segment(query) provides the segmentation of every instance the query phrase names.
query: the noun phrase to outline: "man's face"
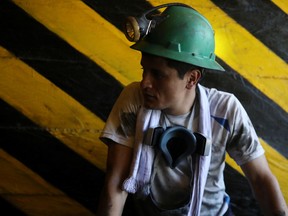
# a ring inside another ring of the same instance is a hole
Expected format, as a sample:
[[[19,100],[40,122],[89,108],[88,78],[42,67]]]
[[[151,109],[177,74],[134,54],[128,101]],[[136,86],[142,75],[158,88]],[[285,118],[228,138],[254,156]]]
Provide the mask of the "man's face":
[[[164,111],[169,114],[179,114],[179,110],[183,105],[185,101],[185,97],[187,81],[186,76],[184,76],[184,79],[179,79],[177,70],[168,66],[165,59],[161,57],[152,56],[148,55],[142,55],[141,64],[143,68],[143,72],[141,84],[141,88],[144,98],[144,107],[151,109],[159,109]]]

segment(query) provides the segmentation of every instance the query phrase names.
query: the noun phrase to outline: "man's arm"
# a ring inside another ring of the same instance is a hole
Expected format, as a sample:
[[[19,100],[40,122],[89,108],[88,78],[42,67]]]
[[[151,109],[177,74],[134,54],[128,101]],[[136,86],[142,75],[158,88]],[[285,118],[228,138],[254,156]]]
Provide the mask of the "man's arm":
[[[281,192],[279,184],[276,178],[272,173],[270,169],[266,159],[264,155],[260,157],[245,164],[241,166],[241,168],[245,174],[251,186],[254,193],[255,198],[259,203],[264,215],[275,216],[284,216],[284,215],[288,216],[288,212],[287,205]]]
[[[127,192],[123,191],[122,188],[123,181],[127,178],[129,173],[132,155],[133,151],[132,148],[115,143],[111,142],[108,147],[107,166],[105,181],[104,186],[98,208],[97,216],[121,216],[127,197]]]

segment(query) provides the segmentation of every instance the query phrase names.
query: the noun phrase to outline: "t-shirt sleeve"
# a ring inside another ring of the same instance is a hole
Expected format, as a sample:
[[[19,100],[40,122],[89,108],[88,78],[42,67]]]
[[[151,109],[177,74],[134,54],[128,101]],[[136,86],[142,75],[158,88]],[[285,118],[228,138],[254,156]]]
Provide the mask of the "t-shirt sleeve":
[[[140,92],[139,83],[135,82],[125,87],[116,101],[110,113],[103,130],[100,136],[100,140],[102,140],[105,144],[109,144],[111,141],[130,147],[132,147],[134,143],[135,131],[136,122],[137,114],[139,108],[141,104],[141,96]]]
[[[253,125],[247,113],[240,102],[233,96],[234,102],[231,108],[233,111],[232,117],[233,125],[231,129],[231,136],[229,142],[226,147],[228,154],[235,160],[238,165],[242,165],[264,154],[264,150],[261,145]]]

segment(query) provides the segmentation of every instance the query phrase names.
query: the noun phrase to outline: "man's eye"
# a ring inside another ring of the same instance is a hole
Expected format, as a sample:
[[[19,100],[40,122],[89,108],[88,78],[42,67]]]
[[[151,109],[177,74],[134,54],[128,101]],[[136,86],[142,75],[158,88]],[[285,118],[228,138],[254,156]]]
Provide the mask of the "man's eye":
[[[156,78],[161,79],[165,77],[165,74],[159,71],[156,71],[153,73]]]

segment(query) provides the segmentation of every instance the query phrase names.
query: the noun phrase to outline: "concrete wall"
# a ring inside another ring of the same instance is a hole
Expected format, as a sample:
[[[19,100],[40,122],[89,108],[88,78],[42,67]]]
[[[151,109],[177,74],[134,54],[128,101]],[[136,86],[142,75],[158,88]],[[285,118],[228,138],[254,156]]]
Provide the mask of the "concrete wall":
[[[98,138],[104,124],[115,100],[124,86],[133,81],[141,80],[140,54],[130,49],[121,29],[124,18],[129,15],[137,15],[152,7],[170,1],[160,0],[109,0],[105,1],[89,0],[0,0],[0,7],[0,178],[0,209],[16,215],[94,215],[102,186],[105,169],[106,147]],[[286,201],[288,201],[287,170],[288,144],[288,114],[288,41],[288,3],[284,0],[225,1],[221,0],[184,0],[179,2],[189,4],[208,18],[215,29],[217,58],[227,71],[223,73],[208,71],[202,84],[234,93],[244,105],[254,125],[258,135],[265,149],[270,166],[280,182]],[[243,175],[235,163],[227,155],[227,167],[225,171],[227,190],[231,196],[233,210],[239,215],[260,215],[259,210]],[[133,215],[132,208],[128,203],[125,210],[125,215]]]

